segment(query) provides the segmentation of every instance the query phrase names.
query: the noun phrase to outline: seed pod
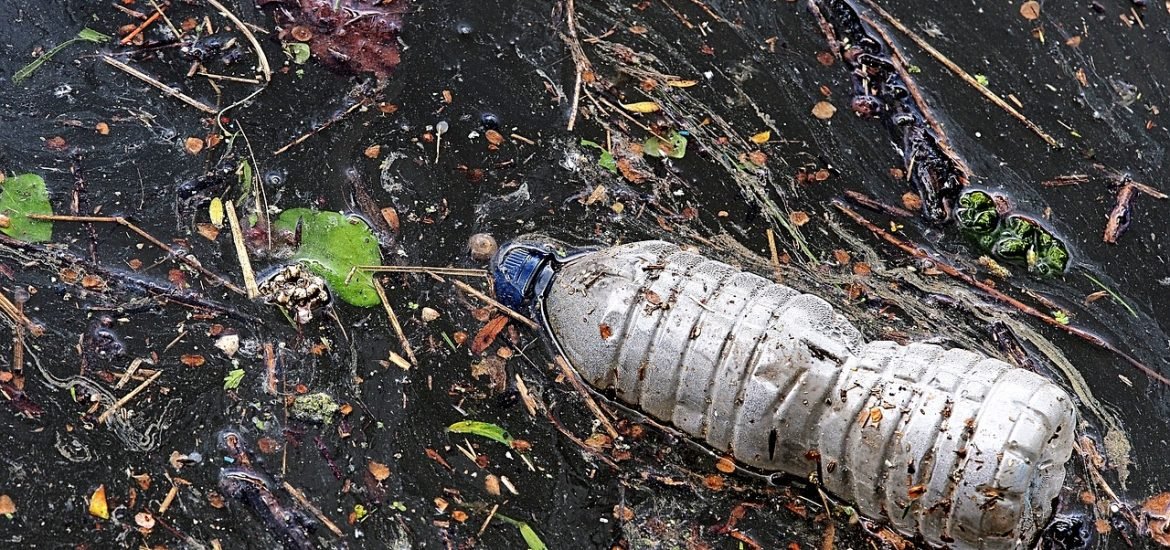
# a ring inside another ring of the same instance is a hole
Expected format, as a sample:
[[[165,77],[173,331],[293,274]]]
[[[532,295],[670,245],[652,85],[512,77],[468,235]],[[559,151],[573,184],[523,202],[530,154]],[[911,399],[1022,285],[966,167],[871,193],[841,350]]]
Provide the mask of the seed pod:
[[[823,300],[658,241],[630,244],[557,260],[551,247],[505,246],[494,263],[497,295],[512,307],[531,305],[554,343],[587,382],[600,389],[613,389],[619,399],[673,425],[741,464],[805,478],[819,471],[824,486],[838,497],[854,503],[863,515],[884,521],[902,533],[943,547],[1010,548],[1030,542],[1050,517],[1072,449],[1075,412],[1070,397],[1056,385],[1035,374],[973,352],[927,344],[865,343],[858,331]],[[599,337],[599,327],[607,327],[610,337]]]

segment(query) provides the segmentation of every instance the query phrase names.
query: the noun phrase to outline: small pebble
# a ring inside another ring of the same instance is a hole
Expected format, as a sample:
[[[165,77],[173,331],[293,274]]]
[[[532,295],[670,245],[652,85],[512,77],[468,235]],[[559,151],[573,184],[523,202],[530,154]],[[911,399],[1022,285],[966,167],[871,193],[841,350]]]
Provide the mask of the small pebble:
[[[436,310],[432,308],[428,307],[423,307],[421,310],[420,315],[423,321],[428,323],[436,320],[440,317],[440,313]]]

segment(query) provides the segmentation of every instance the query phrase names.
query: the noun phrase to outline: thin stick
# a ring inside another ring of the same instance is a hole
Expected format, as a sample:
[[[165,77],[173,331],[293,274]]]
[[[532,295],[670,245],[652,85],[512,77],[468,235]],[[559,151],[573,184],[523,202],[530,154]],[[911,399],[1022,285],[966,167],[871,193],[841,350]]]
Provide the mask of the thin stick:
[[[343,119],[345,116],[367,104],[367,100],[363,99],[348,108],[338,116],[328,120],[321,125],[298,137],[291,142],[273,152],[273,155],[278,155],[283,153],[329,127],[335,123]]]
[[[774,273],[774,278],[777,282],[781,282],[782,280],[781,266],[774,234],[772,228],[767,228],[766,233],[770,254],[771,261]]]
[[[198,100],[187,95],[175,88],[163,83],[155,78],[145,73],[107,55],[103,55],[102,60],[108,64],[141,80],[151,85],[160,90],[166,95],[177,99],[205,113],[213,115],[219,113],[216,109]]]
[[[574,129],[578,112],[583,76],[589,66],[589,60],[585,57],[578,38],[576,16],[574,0],[566,0],[566,20],[570,41],[569,45],[576,68],[576,76],[570,114],[567,126],[568,132]]]
[[[981,84],[973,77],[886,11],[872,0],[862,0],[866,5],[873,10],[891,25],[904,34],[953,73],[979,92],[990,101],[1018,120],[1054,148],[1062,148],[1061,144],[992,91]]]
[[[274,351],[274,345],[270,342],[265,342],[263,346],[264,358],[264,362],[266,370],[266,392],[272,395],[276,395],[276,357]]]
[[[564,357],[559,354],[553,359],[567,379],[568,378],[575,389],[585,401],[587,406],[595,417],[613,440],[619,439],[619,435],[615,428],[588,391],[584,386],[580,379]]]
[[[975,287],[999,301],[1007,304],[1025,314],[1042,321],[1052,327],[1067,333],[1117,355],[1142,372],[1150,379],[1170,387],[1170,379],[1147,366],[1098,336],[1076,327],[1062,323],[1032,307],[959,270],[936,257],[931,257],[925,250],[903,241],[874,224],[838,200],[833,200],[833,206],[850,218],[890,244],[895,246],[915,258],[930,259],[938,269],[953,278]]]
[[[355,266],[347,276],[346,282],[349,283],[355,271],[374,272],[415,273],[421,273],[454,276],[464,276],[488,278],[489,274],[486,270],[466,268],[432,267],[423,266]]]
[[[451,283],[461,290],[475,297],[500,310],[510,317],[524,324],[533,330],[539,330],[540,326],[534,321],[518,313],[501,303],[462,281],[452,278]]]
[[[487,517],[481,526],[476,536],[477,538],[481,536],[485,531],[491,521],[494,517],[500,505],[497,502],[492,508]]]
[[[120,45],[124,45],[128,44],[146,28],[160,17],[162,11],[157,11],[152,14],[142,23],[131,32],[121,39],[119,43]]]
[[[847,189],[844,193],[849,199],[869,209],[897,217],[910,218],[915,215],[911,212],[902,208],[886,204],[859,192]]]
[[[305,495],[286,481],[282,481],[283,488],[303,506],[309,510],[315,516],[332,532],[339,537],[344,537],[344,532],[319,509],[309,501]]]
[[[116,389],[121,389],[128,382],[138,369],[140,365],[144,362],[144,358],[135,358],[130,364],[120,380],[115,386]]]
[[[227,200],[224,205],[225,210],[227,214],[233,238],[235,248],[240,264],[245,284],[246,294],[249,299],[254,299],[259,295],[259,291],[255,276],[251,264],[236,211],[232,200]]]
[[[151,5],[162,18],[164,22],[172,32],[176,38],[181,37],[183,33],[173,24],[163,11],[162,7],[154,0],[149,0]]]
[[[265,82],[270,81],[272,72],[267,58],[259,42],[248,26],[246,25],[217,0],[208,0],[206,1],[220,11],[222,15],[232,21],[240,32],[244,34],[252,46],[257,55],[260,67],[264,75]]]
[[[375,277],[373,281],[375,289],[386,312],[391,325],[405,353],[409,359],[411,364],[417,366],[418,363],[411,345],[404,333],[398,319],[391,306],[381,282]]]
[[[158,511],[159,515],[165,514],[171,505],[178,492],[178,485],[174,484],[169,490],[163,501],[160,505]]]
[[[113,404],[103,413],[98,417],[97,422],[100,424],[104,424],[114,412],[118,410],[144,390],[148,386],[161,376],[162,370],[155,372],[152,376],[148,378],[127,394]]]
[[[619,466],[611,459],[599,450],[588,445],[565,427],[553,414],[549,408],[545,406],[545,416],[554,426],[561,433],[581,449],[597,458],[608,465],[615,470],[619,470]]]
[[[11,318],[13,322],[25,326],[33,336],[40,336],[43,332],[43,328],[36,324],[23,313],[23,308],[19,308],[10,300],[4,294],[0,293],[0,310]]]
[[[235,292],[246,295],[245,291],[223,277],[205,268],[191,255],[182,255],[177,251],[137,226],[123,217],[51,215],[29,214],[27,218],[48,221],[114,223],[127,228],[157,247],[165,251],[179,261],[190,267],[215,282]]]
[[[663,141],[669,143],[668,139],[662,136],[629,114],[625,112],[625,110],[616,106],[603,96],[598,98],[598,100],[617,112],[647,132],[653,135]]]
[[[215,80],[221,80],[252,84],[261,84],[261,81],[252,78],[248,78],[215,74],[204,71],[201,71],[195,74]]]

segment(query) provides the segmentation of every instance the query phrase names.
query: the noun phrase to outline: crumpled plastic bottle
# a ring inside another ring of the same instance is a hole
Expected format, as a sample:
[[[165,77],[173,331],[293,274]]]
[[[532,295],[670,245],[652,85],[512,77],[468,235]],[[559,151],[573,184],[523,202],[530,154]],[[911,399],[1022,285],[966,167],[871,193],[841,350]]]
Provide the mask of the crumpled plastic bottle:
[[[994,549],[1027,546],[1045,526],[1062,485],[1073,444],[1075,409],[1070,395],[1045,378],[977,353],[927,344],[900,345],[890,341],[865,342],[857,330],[822,299],[686,251],[668,242],[649,241],[569,254],[553,245],[516,241],[503,247],[492,261],[496,293],[505,304],[537,316],[553,346],[589,384],[600,390],[613,389],[618,399],[676,427],[748,466],[805,478],[815,473],[829,492],[854,504],[862,515],[938,546]]]

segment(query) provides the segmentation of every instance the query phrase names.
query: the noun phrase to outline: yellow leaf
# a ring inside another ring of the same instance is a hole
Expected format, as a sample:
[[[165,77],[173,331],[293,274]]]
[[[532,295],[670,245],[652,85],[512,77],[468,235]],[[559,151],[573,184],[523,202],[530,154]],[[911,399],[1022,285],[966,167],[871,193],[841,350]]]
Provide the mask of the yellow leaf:
[[[225,216],[224,206],[223,202],[218,196],[212,199],[210,204],[209,211],[211,223],[217,228],[222,228]]]
[[[641,113],[651,113],[659,111],[660,107],[655,103],[650,101],[638,102],[626,104],[622,104],[622,107],[632,112]]]
[[[764,131],[751,136],[750,140],[754,143],[759,144],[763,144],[769,141],[771,136],[770,131]]]
[[[90,499],[88,511],[93,516],[107,521],[110,517],[107,503],[104,483],[95,490]]]
[[[698,84],[698,80],[676,80],[674,81],[668,81],[667,84],[669,86],[681,88],[688,88],[694,86]]]

